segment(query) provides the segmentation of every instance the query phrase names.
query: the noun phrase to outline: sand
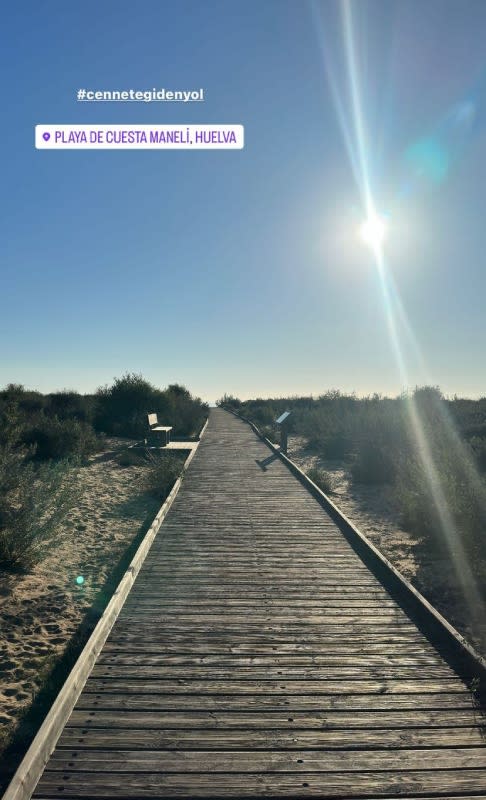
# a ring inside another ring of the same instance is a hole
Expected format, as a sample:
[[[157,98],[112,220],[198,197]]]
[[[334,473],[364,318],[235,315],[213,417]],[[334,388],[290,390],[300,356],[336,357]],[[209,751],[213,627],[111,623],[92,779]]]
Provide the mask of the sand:
[[[146,470],[144,466],[120,467],[112,458],[128,440],[108,438],[104,451],[93,456],[78,472],[80,494],[75,509],[69,514],[60,530],[60,543],[30,574],[22,575],[0,571],[0,747],[9,737],[25,707],[29,706],[45,675],[62,653],[106,579],[148,518],[153,519],[160,504],[142,491],[138,484]],[[77,576],[84,576],[84,584],[78,585],[76,581]]]

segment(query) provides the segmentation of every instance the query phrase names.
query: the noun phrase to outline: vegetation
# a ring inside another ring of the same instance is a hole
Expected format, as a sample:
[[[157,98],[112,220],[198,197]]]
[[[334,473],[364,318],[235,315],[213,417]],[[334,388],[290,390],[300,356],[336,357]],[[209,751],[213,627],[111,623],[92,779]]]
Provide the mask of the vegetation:
[[[74,501],[74,492],[73,488],[74,472],[69,462],[62,462],[37,465],[28,460],[28,450],[5,443],[0,449],[0,567],[11,570],[29,570],[44,557],[55,540],[59,523]]]
[[[134,374],[128,374],[116,379],[111,386],[100,388],[96,395],[94,421],[95,429],[121,436],[144,437],[147,433],[147,415],[153,412],[157,413],[161,424],[172,425],[174,436],[195,436],[201,428],[208,413],[208,406],[198,398],[193,398],[187,389],[177,384],[170,385],[164,390],[157,389],[140,375]]]
[[[143,484],[143,488],[150,494],[162,503],[166,499],[175,483],[181,473],[181,460],[175,456],[171,455],[154,456],[149,454],[150,469],[144,477]]]
[[[18,384],[10,384],[0,392],[0,568],[14,570],[29,570],[42,559],[59,538],[59,522],[75,501],[75,465],[81,463],[102,446],[105,434],[142,438],[148,432],[147,413],[157,412],[162,423],[172,425],[175,436],[194,436],[198,434],[208,413],[208,407],[200,399],[192,397],[185,387],[173,384],[162,390],[156,388],[140,375],[126,374],[112,384],[99,389],[94,396],[66,390],[45,395],[29,390]],[[180,460],[166,458],[152,463],[147,488],[159,498],[164,500],[180,472]],[[127,450],[116,458],[121,466],[143,462],[138,455]]]
[[[392,488],[404,527],[421,537],[421,555],[426,558],[448,557],[444,531],[444,508],[450,528],[470,559],[479,569],[484,560],[483,532],[486,528],[486,496],[484,476],[486,469],[486,397],[476,401],[457,398],[445,399],[437,387],[422,387],[396,398],[386,398],[378,395],[362,398],[331,391],[317,398],[301,397],[242,401],[227,395],[219,402],[232,408],[267,430],[284,410],[292,410],[290,432],[304,438],[310,448],[326,459],[340,459],[348,469],[354,483],[387,484]]]
[[[99,447],[100,441],[92,426],[93,406],[92,398],[66,391],[45,395],[24,389],[21,385],[11,384],[0,392],[0,444],[8,438],[11,443],[25,447],[25,454],[37,461],[59,460],[73,457],[84,459]]]
[[[317,467],[313,467],[307,471],[307,477],[327,495],[333,494],[335,487],[335,481],[332,475],[328,472]]]

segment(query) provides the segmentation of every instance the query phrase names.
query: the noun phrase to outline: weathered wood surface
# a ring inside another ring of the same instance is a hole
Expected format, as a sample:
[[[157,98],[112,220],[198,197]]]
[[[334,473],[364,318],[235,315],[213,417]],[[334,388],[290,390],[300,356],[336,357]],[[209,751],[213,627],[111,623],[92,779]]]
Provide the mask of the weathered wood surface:
[[[357,556],[335,524],[278,459],[260,469],[269,452],[247,425],[221,410],[213,410],[206,435],[185,478],[183,487],[158,535],[122,611],[109,636],[33,796],[37,798],[213,798],[314,797],[331,798],[486,798],[486,719],[467,686]]]

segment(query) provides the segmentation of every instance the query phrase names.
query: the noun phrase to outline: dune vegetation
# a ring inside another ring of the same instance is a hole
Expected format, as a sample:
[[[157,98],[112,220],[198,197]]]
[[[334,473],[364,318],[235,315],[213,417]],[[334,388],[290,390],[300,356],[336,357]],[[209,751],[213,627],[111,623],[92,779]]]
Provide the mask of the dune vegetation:
[[[163,390],[157,389],[140,375],[128,374],[114,380],[112,385],[100,388],[94,395],[82,395],[73,391],[63,391],[45,395],[12,383],[0,391],[0,569],[28,570],[43,557],[55,543],[59,522],[77,502],[77,470],[92,455],[103,448],[107,435],[142,439],[147,433],[147,413],[156,412],[164,423],[172,425],[174,436],[195,437],[207,416],[207,406],[184,387],[174,384]],[[147,464],[155,474],[152,483],[162,480],[165,489],[171,486],[180,470],[180,463],[166,458],[163,464]],[[130,460],[130,454],[125,452],[125,459]]]

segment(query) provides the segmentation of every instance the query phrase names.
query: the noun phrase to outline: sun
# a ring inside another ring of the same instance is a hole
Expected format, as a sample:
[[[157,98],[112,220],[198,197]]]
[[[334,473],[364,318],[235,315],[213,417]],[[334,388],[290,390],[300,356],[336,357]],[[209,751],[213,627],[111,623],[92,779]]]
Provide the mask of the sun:
[[[360,227],[360,235],[362,240],[370,247],[375,250],[381,247],[386,235],[386,227],[385,220],[378,213],[373,213],[364,221]]]

